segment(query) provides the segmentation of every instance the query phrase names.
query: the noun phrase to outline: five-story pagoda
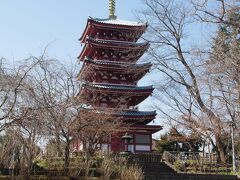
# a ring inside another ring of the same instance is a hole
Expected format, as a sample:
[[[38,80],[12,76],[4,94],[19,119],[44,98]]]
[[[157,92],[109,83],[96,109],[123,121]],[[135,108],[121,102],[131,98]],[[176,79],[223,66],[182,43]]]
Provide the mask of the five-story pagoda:
[[[137,64],[138,59],[142,56],[149,46],[149,42],[137,42],[138,40],[145,31],[147,27],[147,23],[142,23],[119,20],[115,15],[115,0],[109,0],[109,9],[110,13],[108,19],[101,19],[89,17],[87,23],[86,27],[80,39],[81,43],[85,44],[83,49],[78,58],[79,60],[83,62],[83,66],[78,76],[78,79],[84,82],[82,88],[80,89],[79,96],[85,100],[86,104],[90,105],[92,110],[98,110],[98,112],[105,112],[109,109],[113,109],[112,115],[121,119],[124,127],[128,126],[128,132],[134,138],[130,143],[129,147],[132,152],[147,151],[152,151],[152,134],[162,129],[161,126],[151,125],[147,125],[156,117],[156,111],[139,111],[136,106],[149,96],[150,96],[153,90],[153,86],[137,86],[137,82],[148,72],[151,67],[151,63]],[[109,150],[115,152],[119,152],[124,150],[125,145],[121,138],[122,134],[112,135],[109,142],[101,145],[103,150]]]

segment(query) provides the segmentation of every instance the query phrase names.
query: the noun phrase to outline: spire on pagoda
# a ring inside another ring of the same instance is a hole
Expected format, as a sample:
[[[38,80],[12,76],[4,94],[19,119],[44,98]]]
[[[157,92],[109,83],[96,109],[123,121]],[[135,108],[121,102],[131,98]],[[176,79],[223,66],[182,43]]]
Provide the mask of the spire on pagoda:
[[[116,19],[117,17],[115,15],[115,0],[109,0],[109,18],[112,19]]]

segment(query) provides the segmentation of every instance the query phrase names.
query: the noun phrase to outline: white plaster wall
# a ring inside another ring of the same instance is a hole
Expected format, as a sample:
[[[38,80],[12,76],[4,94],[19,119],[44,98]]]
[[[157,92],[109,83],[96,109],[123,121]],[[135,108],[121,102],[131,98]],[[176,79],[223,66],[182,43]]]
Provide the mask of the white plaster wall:
[[[135,146],[136,150],[137,151],[150,151],[150,146],[148,145],[137,145]]]

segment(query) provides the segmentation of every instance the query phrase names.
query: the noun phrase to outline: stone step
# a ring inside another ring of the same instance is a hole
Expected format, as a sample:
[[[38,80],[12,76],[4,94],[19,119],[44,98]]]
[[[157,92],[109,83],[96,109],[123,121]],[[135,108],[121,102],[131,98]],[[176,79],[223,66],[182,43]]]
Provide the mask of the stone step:
[[[159,174],[145,174],[144,176],[144,180],[236,180],[238,179],[237,176],[225,175],[219,175],[197,174],[167,174],[161,173]]]
[[[175,171],[164,163],[162,162],[158,162],[160,163],[150,163],[140,164],[140,167],[142,167],[142,170],[145,172],[164,172],[171,173],[175,173]]]
[[[160,163],[148,163],[140,164],[144,173],[145,180],[236,180],[238,179],[237,176],[228,175],[224,175],[206,174],[194,174],[182,173],[178,173],[171,168],[163,162],[158,162]]]
[[[160,172],[169,173],[177,173],[173,171],[168,169],[160,169],[156,170],[152,169],[142,169],[143,172],[154,173],[162,173]]]

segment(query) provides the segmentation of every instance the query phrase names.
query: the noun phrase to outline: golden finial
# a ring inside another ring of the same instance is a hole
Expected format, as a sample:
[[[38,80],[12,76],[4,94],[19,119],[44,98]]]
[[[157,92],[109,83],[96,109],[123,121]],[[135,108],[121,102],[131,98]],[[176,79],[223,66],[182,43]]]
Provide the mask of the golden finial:
[[[115,12],[115,0],[109,0],[109,18],[112,19],[116,19]]]

